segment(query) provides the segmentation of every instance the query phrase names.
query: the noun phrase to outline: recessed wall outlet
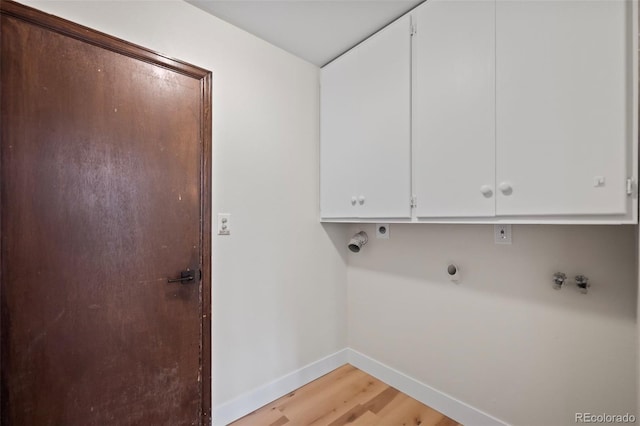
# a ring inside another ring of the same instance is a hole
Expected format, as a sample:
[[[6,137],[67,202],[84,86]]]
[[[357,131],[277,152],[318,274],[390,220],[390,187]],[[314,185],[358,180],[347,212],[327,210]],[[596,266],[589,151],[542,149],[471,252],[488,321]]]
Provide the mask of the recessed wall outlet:
[[[230,235],[230,214],[228,213],[219,213],[218,216],[217,227],[218,231],[218,235]]]
[[[447,268],[447,273],[449,277],[449,278],[452,282],[459,283],[460,279],[460,271],[459,267],[455,264],[449,264]]]
[[[512,244],[512,230],[510,224],[498,224],[494,226],[494,238],[496,244]]]
[[[390,230],[389,225],[390,224],[376,224],[376,238],[381,239],[389,239]]]

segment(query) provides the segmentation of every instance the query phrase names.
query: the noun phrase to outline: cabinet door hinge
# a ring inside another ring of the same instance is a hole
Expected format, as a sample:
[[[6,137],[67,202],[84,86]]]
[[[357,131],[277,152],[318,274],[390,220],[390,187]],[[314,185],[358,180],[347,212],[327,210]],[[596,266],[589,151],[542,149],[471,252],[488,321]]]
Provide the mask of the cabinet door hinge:
[[[635,180],[632,178],[627,178],[626,181],[626,193],[629,197],[630,196],[634,194],[635,184]]]
[[[412,208],[416,208],[417,206],[417,195],[416,197],[415,195],[410,198],[410,207]]]
[[[411,22],[410,27],[410,35],[413,36],[417,33],[417,28],[415,23],[413,22]]]

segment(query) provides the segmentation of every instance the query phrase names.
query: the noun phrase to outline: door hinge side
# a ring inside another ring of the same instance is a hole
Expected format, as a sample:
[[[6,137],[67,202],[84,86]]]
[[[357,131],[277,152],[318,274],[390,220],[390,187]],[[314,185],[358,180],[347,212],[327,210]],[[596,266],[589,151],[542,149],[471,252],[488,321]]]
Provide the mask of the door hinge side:
[[[632,196],[634,194],[636,186],[635,181],[633,178],[627,178],[626,181],[626,193],[628,196]]]

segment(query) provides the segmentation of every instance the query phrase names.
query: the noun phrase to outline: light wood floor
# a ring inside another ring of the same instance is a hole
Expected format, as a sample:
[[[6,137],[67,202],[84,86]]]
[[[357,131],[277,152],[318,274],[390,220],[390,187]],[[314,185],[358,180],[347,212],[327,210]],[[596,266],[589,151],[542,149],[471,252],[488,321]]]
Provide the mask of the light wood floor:
[[[350,365],[345,365],[322,377],[232,423],[231,426],[338,426],[342,425],[361,426],[461,426],[451,419]]]

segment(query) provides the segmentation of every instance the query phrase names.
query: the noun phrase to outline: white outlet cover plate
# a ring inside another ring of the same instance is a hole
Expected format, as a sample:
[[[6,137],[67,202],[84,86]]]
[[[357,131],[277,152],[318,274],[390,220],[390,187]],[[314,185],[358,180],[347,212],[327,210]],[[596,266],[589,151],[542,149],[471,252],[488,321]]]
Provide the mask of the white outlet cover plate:
[[[389,224],[376,224],[376,238],[379,239],[389,239],[390,229]],[[385,232],[381,232],[381,228],[383,228]]]
[[[494,239],[496,244],[512,244],[512,229],[510,224],[495,224],[494,227]]]

